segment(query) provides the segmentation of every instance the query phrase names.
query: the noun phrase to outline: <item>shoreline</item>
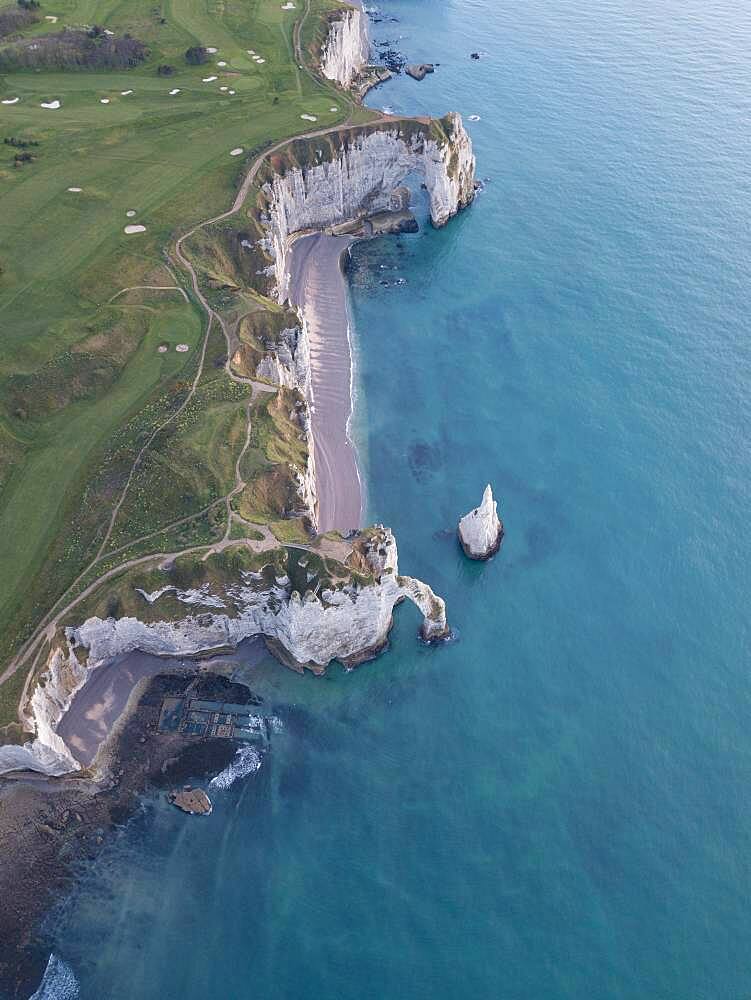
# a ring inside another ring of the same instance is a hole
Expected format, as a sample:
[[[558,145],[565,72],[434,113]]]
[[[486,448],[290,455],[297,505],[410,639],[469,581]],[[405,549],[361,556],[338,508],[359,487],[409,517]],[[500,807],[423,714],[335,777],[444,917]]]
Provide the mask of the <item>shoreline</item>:
[[[310,407],[317,499],[316,503],[319,534],[335,529],[345,534],[361,526],[363,507],[363,482],[356,449],[350,434],[354,405],[354,365],[347,283],[342,261],[355,239],[348,236],[330,236],[318,233],[298,238],[291,249],[289,266],[289,301],[301,315],[310,346]]]
[[[52,929],[45,921],[73,886],[80,864],[95,864],[113,829],[126,823],[138,809],[145,790],[160,794],[187,781],[205,780],[228,767],[235,758],[237,744],[235,740],[215,738],[196,739],[179,733],[156,733],[163,697],[191,690],[204,697],[255,705],[260,703],[247,684],[234,682],[220,674],[177,667],[171,671],[168,666],[155,676],[142,678],[132,691],[126,705],[97,754],[94,769],[63,778],[49,778],[20,771],[0,782],[0,837],[6,858],[13,858],[13,865],[0,865],[0,892],[5,903],[0,910],[0,990],[0,996],[22,1000],[32,996],[39,985],[50,957]]]

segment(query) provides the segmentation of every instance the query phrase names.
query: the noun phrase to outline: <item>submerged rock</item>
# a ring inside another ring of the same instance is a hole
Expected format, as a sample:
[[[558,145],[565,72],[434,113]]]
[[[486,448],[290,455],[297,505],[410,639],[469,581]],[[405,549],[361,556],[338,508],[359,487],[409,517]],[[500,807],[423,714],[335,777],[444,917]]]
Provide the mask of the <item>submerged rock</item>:
[[[460,519],[458,530],[459,540],[466,555],[470,558],[478,560],[487,560],[499,550],[504,531],[503,525],[497,514],[497,503],[494,499],[491,486],[487,484],[481,504]]]
[[[417,64],[415,65],[406,65],[405,70],[406,74],[419,81],[423,80],[426,75],[434,72],[434,64]]]
[[[181,790],[174,790],[169,793],[168,798],[171,803],[185,812],[192,815],[209,815],[212,811],[212,804],[207,794],[202,789],[192,789],[187,787]]]

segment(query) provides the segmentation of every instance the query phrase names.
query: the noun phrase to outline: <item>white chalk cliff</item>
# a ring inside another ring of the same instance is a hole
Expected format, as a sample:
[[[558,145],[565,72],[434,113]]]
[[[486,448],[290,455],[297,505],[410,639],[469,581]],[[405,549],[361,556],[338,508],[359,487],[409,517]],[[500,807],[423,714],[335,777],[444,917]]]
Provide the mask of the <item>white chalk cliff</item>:
[[[231,584],[213,588],[209,585],[183,591],[171,585],[149,594],[139,590],[151,620],[162,596],[168,593],[186,607],[184,619],[139,621],[136,617],[90,618],[77,627],[66,628],[65,636],[51,652],[46,669],[29,702],[27,725],[36,738],[23,746],[0,746],[0,773],[21,767],[56,775],[78,769],[77,760],[55,730],[73,697],[94,669],[115,657],[136,650],[164,656],[187,656],[236,645],[248,637],[262,635],[281,662],[300,671],[306,668],[320,675],[334,658],[351,667],[376,655],[386,645],[395,605],[407,598],[415,603],[424,616],[421,635],[428,642],[449,636],[444,601],[420,580],[398,575],[397,544],[390,529],[379,525],[362,535],[358,553],[358,570],[373,581],[363,585],[354,574],[346,585],[301,593],[292,589],[289,576],[271,578],[261,573],[241,572]]]
[[[427,122],[412,120],[396,121],[340,132],[338,143],[333,147],[314,138],[291,143],[289,162],[281,172],[274,172],[262,187],[269,206],[263,221],[267,231],[267,244],[273,257],[279,300],[285,302],[288,292],[288,252],[295,235],[302,232],[319,231],[390,209],[394,190],[412,173],[422,176],[429,195],[431,221],[438,228],[471,202],[474,196],[475,164],[471,141],[458,114],[451,113],[439,121]],[[298,165],[303,156],[306,165]]]
[[[458,529],[459,539],[466,555],[473,559],[482,560],[487,559],[499,550],[503,534],[503,526],[497,514],[497,503],[494,499],[491,486],[487,484],[480,506],[471,511],[460,519]]]
[[[369,60],[370,50],[367,25],[367,15],[361,10],[354,7],[338,12],[329,23],[328,35],[321,52],[321,71],[325,77],[337,83],[344,88],[350,87]]]
[[[308,396],[310,379],[310,352],[309,339],[303,325],[282,330],[275,342],[265,344],[266,352],[256,367],[255,376],[290,389],[298,388],[304,396]]]

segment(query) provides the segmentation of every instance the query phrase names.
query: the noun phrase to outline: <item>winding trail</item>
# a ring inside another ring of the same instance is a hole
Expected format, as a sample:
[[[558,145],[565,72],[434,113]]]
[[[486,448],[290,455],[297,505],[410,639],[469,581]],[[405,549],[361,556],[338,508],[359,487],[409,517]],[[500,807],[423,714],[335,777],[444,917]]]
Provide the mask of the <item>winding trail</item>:
[[[127,292],[135,290],[171,290],[178,291],[184,298],[188,304],[190,301],[188,295],[182,287],[177,285],[167,285],[163,286],[153,285],[142,285],[130,286],[122,289],[115,293],[106,303],[110,304],[121,295]]]

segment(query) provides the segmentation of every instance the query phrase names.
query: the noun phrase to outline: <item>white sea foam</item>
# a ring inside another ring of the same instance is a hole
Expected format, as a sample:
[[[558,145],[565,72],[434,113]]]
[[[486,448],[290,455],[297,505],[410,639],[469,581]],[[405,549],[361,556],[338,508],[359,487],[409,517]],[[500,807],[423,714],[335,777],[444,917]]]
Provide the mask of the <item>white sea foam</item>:
[[[258,771],[262,763],[262,754],[254,747],[249,745],[239,748],[236,752],[235,760],[209,782],[209,787],[216,789],[228,789],[235,781]]]
[[[80,996],[79,986],[70,966],[52,952],[49,959],[41,984],[29,1000],[77,1000]]]

